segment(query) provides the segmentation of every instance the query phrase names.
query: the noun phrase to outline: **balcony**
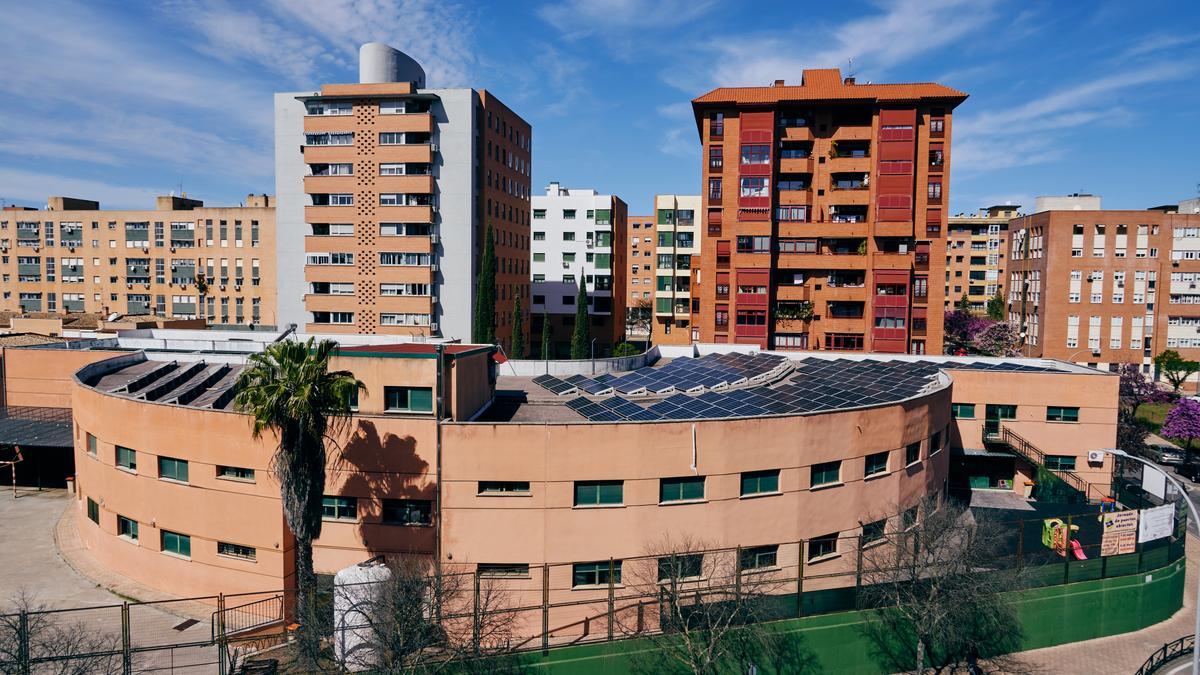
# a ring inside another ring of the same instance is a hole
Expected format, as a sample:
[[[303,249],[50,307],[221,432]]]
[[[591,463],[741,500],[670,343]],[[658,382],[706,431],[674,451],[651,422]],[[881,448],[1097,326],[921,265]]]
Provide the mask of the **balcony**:
[[[836,141],[864,141],[869,142],[872,137],[872,126],[868,123],[864,125],[842,125],[835,128],[832,135],[832,139]]]
[[[885,252],[881,251],[876,253],[872,261],[872,266],[877,269],[905,270],[913,268],[914,263],[914,253],[911,251],[905,253],[895,252]]]
[[[910,238],[914,236],[914,224],[910,221],[875,221],[875,235],[883,237],[901,237]]]
[[[813,174],[815,161],[810,155],[798,156],[793,156],[781,155],[779,162],[779,169],[781,173],[804,174]]]
[[[377,115],[374,119],[374,132],[415,132],[432,133],[434,129],[433,116],[429,113],[408,113],[406,114],[391,114]]]

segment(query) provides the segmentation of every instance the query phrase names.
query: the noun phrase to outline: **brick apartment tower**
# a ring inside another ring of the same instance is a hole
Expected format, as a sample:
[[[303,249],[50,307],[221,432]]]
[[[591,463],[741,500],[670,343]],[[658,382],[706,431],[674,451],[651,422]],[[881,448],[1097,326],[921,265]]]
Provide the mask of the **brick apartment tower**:
[[[484,89],[425,89],[425,74],[417,62],[388,46],[371,42],[360,50],[360,83],[324,85],[320,91],[276,94],[276,177],[279,200],[278,259],[281,321],[311,332],[441,336],[470,341],[476,284],[487,226],[493,227],[497,262],[496,339],[506,349],[511,348],[512,314],[517,296],[523,299],[522,329],[528,341],[531,126]]]
[[[951,115],[967,94],[936,84],[858,84],[835,69],[805,70],[801,84],[716,89],[692,101],[703,146],[703,192],[705,226],[699,276],[699,339],[704,342],[755,344],[765,348],[846,350],[903,353],[941,353],[942,344],[946,207],[948,203]]]

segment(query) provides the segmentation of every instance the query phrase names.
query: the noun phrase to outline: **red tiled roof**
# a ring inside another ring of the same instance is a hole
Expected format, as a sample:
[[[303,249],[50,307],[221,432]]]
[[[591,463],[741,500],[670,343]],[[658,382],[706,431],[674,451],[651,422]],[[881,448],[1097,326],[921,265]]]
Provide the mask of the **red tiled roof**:
[[[723,87],[715,89],[693,100],[694,105],[726,103],[741,104],[769,104],[796,101],[817,101],[851,99],[886,101],[907,101],[930,98],[939,99],[950,99],[955,106],[967,98],[966,93],[935,83],[859,84],[845,84],[838,69],[805,70],[801,85],[788,85],[745,87]]]

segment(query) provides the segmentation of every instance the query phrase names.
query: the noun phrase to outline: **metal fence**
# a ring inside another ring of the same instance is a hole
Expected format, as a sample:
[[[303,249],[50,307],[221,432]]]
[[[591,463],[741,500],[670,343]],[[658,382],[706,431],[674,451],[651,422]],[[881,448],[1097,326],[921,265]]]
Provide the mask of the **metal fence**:
[[[447,588],[430,611],[442,625],[502,653],[615,640],[659,631],[666,588],[661,574],[665,560],[695,573],[678,575],[693,593],[729,597],[758,592],[765,601],[759,620],[803,617],[864,608],[873,570],[863,561],[877,545],[899,545],[903,531],[867,542],[860,536],[802,540],[769,547],[696,550],[615,560],[486,570],[448,571],[440,576],[439,588]],[[277,590],[144,603],[132,602],[96,607],[48,610],[33,607],[0,616],[0,673],[20,675],[43,673],[244,673],[246,654],[258,654],[293,641],[296,591]],[[1097,511],[1082,505],[1057,513],[1080,544],[1079,555],[1063,555],[1043,545],[1043,518],[1005,522],[1003,544],[987,569],[1020,569],[1023,587],[1039,587],[1137,574],[1163,568],[1184,557],[1185,516],[1178,510],[1173,535],[1141,544],[1130,554],[1100,555],[1102,533]],[[365,625],[351,621],[335,625],[333,607],[340,597],[378,597],[386,581],[333,589],[329,578],[316,598],[320,630],[330,645],[361,633]]]

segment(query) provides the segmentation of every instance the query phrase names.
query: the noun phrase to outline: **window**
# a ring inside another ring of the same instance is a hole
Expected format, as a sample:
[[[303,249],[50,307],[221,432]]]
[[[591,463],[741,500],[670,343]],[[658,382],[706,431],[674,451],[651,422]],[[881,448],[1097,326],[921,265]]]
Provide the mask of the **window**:
[[[710,138],[723,138],[724,122],[724,114],[719,112],[715,113],[712,113],[710,117],[709,131]]]
[[[517,563],[479,563],[477,566],[477,572],[480,577],[491,578],[529,578],[529,565]]]
[[[906,465],[914,464],[920,460],[920,442],[915,442],[907,445],[905,451],[905,461]]]
[[[546,213],[546,209],[533,209],[533,213],[532,218],[535,219],[545,219]]]
[[[1074,471],[1076,467],[1076,457],[1072,456],[1056,455],[1045,455],[1044,460],[1045,467],[1052,471]]]
[[[661,582],[677,581],[684,579],[695,579],[701,577],[703,554],[685,554],[660,557],[657,561],[657,579]]]
[[[770,197],[768,177],[744,177],[740,179],[740,195],[743,197]]]
[[[741,570],[751,570],[771,568],[777,566],[778,549],[777,545],[742,548],[741,557],[739,561]]]
[[[770,253],[770,236],[738,236],[736,240],[737,251],[740,253]]]
[[[576,209],[563,209],[563,219],[576,219]]]
[[[918,516],[918,506],[914,506],[902,512],[902,528],[906,531],[913,528],[917,524]]]
[[[1046,420],[1054,422],[1079,422],[1079,407],[1063,407],[1051,406],[1047,408]]]
[[[975,419],[975,404],[971,403],[952,403],[952,414],[955,419]]]
[[[563,241],[575,241],[575,232],[563,232],[562,237]]]
[[[134,542],[138,541],[138,521],[119,515],[117,516],[118,536],[123,537]]]
[[[888,528],[888,520],[877,520],[873,522],[864,522],[863,527],[863,544],[868,544],[876,542],[883,538],[883,534]]]
[[[720,178],[710,178],[708,182],[708,194],[710,201],[720,201],[722,198],[722,183]]]
[[[136,459],[136,451],[132,449],[120,446],[116,446],[116,465],[131,471],[136,471],[137,466]]]
[[[699,500],[705,499],[705,477],[664,478],[660,482],[660,502],[664,503],[680,501]]]
[[[807,561],[811,562],[820,559],[832,556],[837,553],[837,549],[838,533],[832,533],[810,539],[808,543],[808,548]]]
[[[388,524],[418,526],[427,526],[432,524],[432,502],[428,500],[411,500],[383,499],[382,518],[384,523]]]
[[[238,558],[252,561],[256,560],[256,548],[225,542],[217,542],[217,551],[218,555]]]
[[[840,461],[833,461],[824,463],[814,464],[811,468],[811,487],[833,484],[840,482]]]
[[[158,461],[159,478],[173,480],[184,482],[188,482],[188,462],[167,457],[160,457]]]
[[[96,437],[89,433],[86,436],[86,443],[87,453],[93,457],[97,456],[98,450],[98,446]]]
[[[743,145],[741,148],[741,164],[766,164],[770,163],[770,145]]]
[[[89,497],[86,501],[87,513],[88,518],[98,525],[99,523],[99,504]]]
[[[883,451],[878,453],[874,453],[866,457],[864,474],[866,477],[887,473],[888,469],[889,451]]]
[[[254,482],[255,478],[255,471],[252,469],[239,467],[225,466],[216,466],[216,472],[217,478],[250,482]]]
[[[529,481],[479,481],[478,486],[478,494],[526,494],[530,492],[530,485]]]
[[[617,505],[623,504],[623,481],[577,481],[574,485],[574,506],[594,506]]]
[[[357,520],[357,499],[353,497],[346,497],[324,496],[322,499],[322,517],[326,519],[343,520]]]
[[[610,582],[618,585],[621,581],[621,561],[598,561],[600,562],[578,563],[573,565],[572,583],[573,587],[608,585]]]
[[[756,494],[766,494],[779,492],[779,470],[766,470],[762,471],[745,472],[741,474],[741,495],[744,496]]]
[[[162,552],[186,557],[190,557],[190,536],[166,530],[162,530],[160,534],[161,548]]]
[[[385,399],[385,411],[432,412],[433,408],[432,388],[424,387],[384,387]]]

